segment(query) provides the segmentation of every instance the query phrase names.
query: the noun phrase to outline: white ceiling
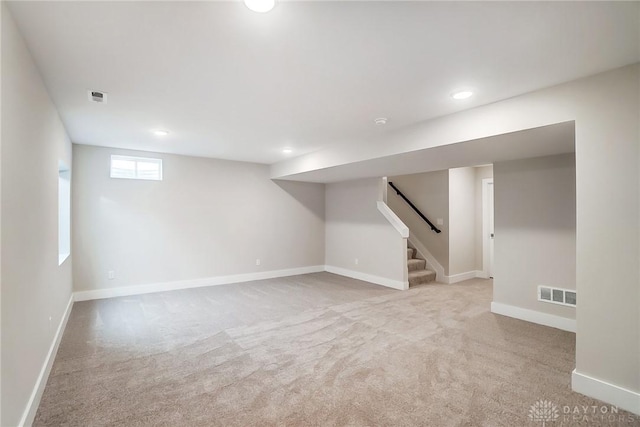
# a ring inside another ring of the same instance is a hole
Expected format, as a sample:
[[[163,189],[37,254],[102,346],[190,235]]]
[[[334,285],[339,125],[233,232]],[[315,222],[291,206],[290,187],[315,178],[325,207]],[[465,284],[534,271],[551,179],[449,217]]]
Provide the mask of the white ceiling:
[[[428,119],[640,61],[640,3],[636,2],[282,2],[268,14],[252,13],[240,2],[11,2],[10,9],[26,39],[73,142],[78,143],[266,163],[283,160],[282,147],[293,147],[293,156],[315,151],[337,141],[359,140]],[[477,95],[468,101],[453,101],[448,94],[460,87],[473,87]],[[91,104],[86,96],[89,89],[106,91],[110,96],[106,105]],[[161,139],[149,133],[149,129],[169,129],[170,135]],[[389,117],[388,125],[379,128],[372,123],[375,117]]]

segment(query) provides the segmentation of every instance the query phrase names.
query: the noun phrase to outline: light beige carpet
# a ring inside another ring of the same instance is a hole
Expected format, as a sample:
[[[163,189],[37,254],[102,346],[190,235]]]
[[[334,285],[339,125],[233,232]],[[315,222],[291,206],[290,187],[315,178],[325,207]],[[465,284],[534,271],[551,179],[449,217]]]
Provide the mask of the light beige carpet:
[[[75,304],[37,415],[35,425],[120,426],[271,426],[506,426],[543,425],[529,420],[531,406],[540,400],[549,400],[559,409],[558,419],[545,425],[639,425],[637,418],[620,411],[616,419],[574,418],[563,415],[562,407],[603,404],[570,391],[570,373],[574,366],[574,334],[489,313],[492,290],[490,281],[475,280],[453,285],[430,284],[400,292],[326,273],[305,276],[80,303]]]

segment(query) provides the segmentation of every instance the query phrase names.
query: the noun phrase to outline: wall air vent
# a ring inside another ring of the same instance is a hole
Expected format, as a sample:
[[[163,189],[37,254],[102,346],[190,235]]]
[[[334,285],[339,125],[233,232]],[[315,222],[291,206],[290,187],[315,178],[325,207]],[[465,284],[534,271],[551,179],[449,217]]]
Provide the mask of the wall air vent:
[[[555,288],[546,286],[538,286],[538,300],[540,301],[562,305],[576,307],[576,290],[571,290],[559,288]]]
[[[106,103],[107,101],[107,93],[99,91],[94,91],[90,90],[89,92],[88,90],[88,97],[90,101],[97,103]]]

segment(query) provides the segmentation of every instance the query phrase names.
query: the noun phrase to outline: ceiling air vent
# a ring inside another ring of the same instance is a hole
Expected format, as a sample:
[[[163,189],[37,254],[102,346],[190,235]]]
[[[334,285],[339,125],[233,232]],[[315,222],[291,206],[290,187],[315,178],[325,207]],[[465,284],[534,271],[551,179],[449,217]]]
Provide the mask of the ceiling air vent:
[[[107,101],[107,93],[99,91],[90,91],[92,90],[88,91],[88,96],[90,101],[98,103],[106,103]]]

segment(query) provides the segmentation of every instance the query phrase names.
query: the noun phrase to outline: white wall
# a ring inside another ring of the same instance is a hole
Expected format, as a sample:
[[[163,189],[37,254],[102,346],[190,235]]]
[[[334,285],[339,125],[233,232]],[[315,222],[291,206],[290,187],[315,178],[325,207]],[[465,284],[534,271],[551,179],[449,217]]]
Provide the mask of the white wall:
[[[2,218],[2,208],[0,204],[0,426],[2,423],[2,382],[1,380],[2,374],[1,370],[2,364],[2,297],[1,299],[2,291],[2,246],[1,242]],[[0,202],[2,199],[2,119],[0,116]],[[0,5],[0,24],[4,18],[2,16],[5,9],[4,5]],[[2,85],[0,81],[0,113],[2,110]],[[1,50],[2,38],[2,31],[0,26],[0,48]],[[2,74],[2,60],[0,56],[0,77]]]
[[[640,119],[640,65],[636,64],[458,113],[430,120],[396,132],[387,132],[380,138],[346,146],[337,146],[272,166],[272,176],[279,177],[324,169],[339,173],[341,168],[355,168],[359,173],[349,175],[355,178],[375,175],[386,176],[396,163],[406,161],[407,153],[437,147],[453,147],[460,142],[571,121],[575,123],[577,226],[576,240],[577,284],[579,299],[577,308],[576,371],[588,383],[574,383],[574,390],[618,404],[640,413],[640,270]],[[493,163],[496,159],[484,159],[483,163]],[[631,396],[627,402],[618,395]],[[450,158],[450,163],[466,160]],[[606,384],[626,389],[628,393]],[[375,159],[368,168],[368,159]],[[610,390],[608,394],[596,390]]]
[[[541,285],[576,290],[576,236],[575,157],[571,154],[498,163],[494,166],[495,231],[494,302],[568,318],[575,319],[575,308],[537,301],[537,286]],[[577,302],[581,304],[581,296],[578,291]]]
[[[14,426],[19,424],[23,416],[68,303],[72,293],[71,257],[58,267],[58,161],[71,165],[71,144],[26,46],[3,2],[2,6],[2,128],[1,203],[2,217],[1,242],[2,345],[1,349],[2,417],[0,424],[4,426]]]
[[[442,233],[435,233],[391,187],[387,189],[388,193],[387,198],[389,206],[409,228],[412,239],[416,239],[426,247],[443,268],[445,274],[449,274],[449,177],[448,170],[425,173],[390,177],[388,181],[392,182],[411,200],[435,225],[438,218],[443,219],[443,225],[436,225]]]
[[[379,179],[368,179],[330,184],[326,185],[326,264],[329,270],[348,275],[352,272],[361,273],[363,280],[367,275],[369,280],[394,287],[406,286],[407,277],[406,262],[406,241],[377,209],[377,201],[381,199]]]
[[[2,408],[2,383],[1,379],[2,375],[2,328],[2,297],[1,299],[2,291],[2,246],[1,242],[2,218],[2,208],[0,203],[0,426],[2,423],[2,417],[3,413]],[[2,126],[2,119],[0,116],[0,202],[2,199]],[[0,5],[0,24],[3,19],[3,12],[5,9],[4,5]],[[2,110],[2,85],[0,81],[0,113]],[[1,28],[0,26],[0,50],[3,38]],[[2,60],[0,56],[0,77],[2,74]]]
[[[493,165],[487,165],[474,168],[475,170],[475,249],[475,270],[482,271],[484,267],[483,236],[483,223],[484,219],[483,204],[483,195],[482,191],[483,180],[486,179],[493,178]]]
[[[471,167],[449,169],[449,222],[450,226],[449,237],[449,276],[475,271],[476,254],[475,235],[476,214],[475,203],[475,168]]]
[[[76,290],[93,290],[297,268],[324,264],[324,185],[289,182],[274,182],[269,177],[269,169],[265,165],[78,145],[74,145],[73,215],[74,219],[73,248],[76,254],[74,265],[74,286]],[[145,181],[109,178],[110,154],[163,158],[163,181]],[[108,271],[115,271],[115,279],[108,279]]]

